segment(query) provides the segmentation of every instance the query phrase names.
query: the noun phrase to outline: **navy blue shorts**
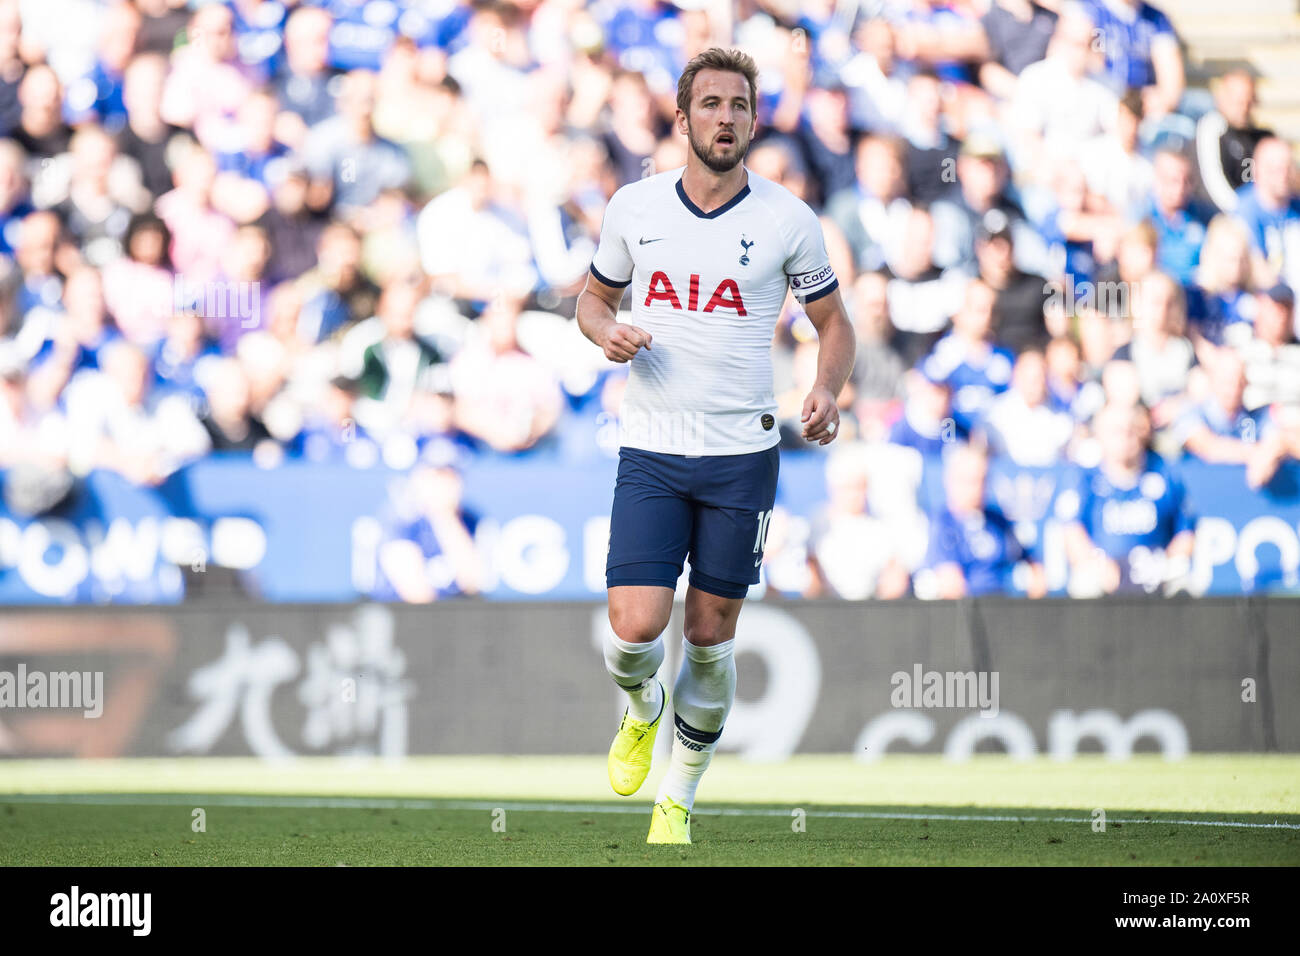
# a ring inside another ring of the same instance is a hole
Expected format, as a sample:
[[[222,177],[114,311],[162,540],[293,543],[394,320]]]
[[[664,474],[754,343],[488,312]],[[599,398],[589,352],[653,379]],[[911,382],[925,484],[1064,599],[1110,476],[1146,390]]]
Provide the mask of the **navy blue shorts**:
[[[674,588],[689,555],[692,587],[727,598],[744,598],[750,585],[758,583],[765,539],[775,498],[780,454],[775,447],[754,453],[722,456],[684,456],[621,448],[612,512],[606,587],[641,585]]]

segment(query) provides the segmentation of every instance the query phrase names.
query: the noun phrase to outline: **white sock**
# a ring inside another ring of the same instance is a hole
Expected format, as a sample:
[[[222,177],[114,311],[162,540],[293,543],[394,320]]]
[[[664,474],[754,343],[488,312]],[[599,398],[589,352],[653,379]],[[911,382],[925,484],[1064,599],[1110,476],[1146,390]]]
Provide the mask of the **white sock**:
[[[628,713],[633,719],[652,722],[659,716],[663,706],[663,690],[655,675],[663,663],[664,651],[661,636],[649,642],[637,643],[625,642],[612,633],[604,651],[606,669],[613,679],[628,695]]]
[[[674,735],[670,767],[660,783],[656,803],[669,798],[692,809],[699,783],[710,762],[734,699],[736,682],[733,640],[709,647],[700,647],[683,640],[683,661],[674,689]]]

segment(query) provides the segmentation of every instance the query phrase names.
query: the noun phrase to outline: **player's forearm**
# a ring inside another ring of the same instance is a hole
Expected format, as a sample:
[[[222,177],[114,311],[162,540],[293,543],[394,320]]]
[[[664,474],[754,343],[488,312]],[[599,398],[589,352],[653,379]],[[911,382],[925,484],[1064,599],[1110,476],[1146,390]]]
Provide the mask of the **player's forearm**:
[[[618,321],[615,309],[606,301],[586,288],[578,297],[576,305],[576,320],[583,335],[595,344],[603,347],[604,333]]]
[[[841,311],[827,323],[819,332],[818,369],[816,386],[824,388],[837,398],[847,382],[855,361],[856,339],[853,328],[847,317]]]

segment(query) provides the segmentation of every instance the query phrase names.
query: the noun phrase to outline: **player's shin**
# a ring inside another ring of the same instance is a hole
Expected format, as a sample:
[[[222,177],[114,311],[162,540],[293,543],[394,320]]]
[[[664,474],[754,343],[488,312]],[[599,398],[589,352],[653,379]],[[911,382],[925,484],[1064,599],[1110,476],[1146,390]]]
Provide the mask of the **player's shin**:
[[[675,722],[671,764],[660,785],[656,804],[669,798],[691,809],[699,783],[710,762],[734,699],[736,683],[733,640],[706,647],[683,642],[684,657],[673,694]]]
[[[639,643],[625,642],[612,633],[604,649],[606,668],[614,682],[627,692],[629,716],[635,720],[651,722],[657,719],[663,704],[661,684],[653,678],[664,660],[664,650],[661,637],[657,637],[652,641]]]

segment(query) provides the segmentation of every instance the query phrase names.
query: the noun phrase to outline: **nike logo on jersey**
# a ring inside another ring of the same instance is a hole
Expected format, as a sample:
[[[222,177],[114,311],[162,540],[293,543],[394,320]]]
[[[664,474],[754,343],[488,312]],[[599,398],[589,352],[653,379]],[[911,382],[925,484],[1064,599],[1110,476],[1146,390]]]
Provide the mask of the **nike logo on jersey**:
[[[647,239],[644,237],[639,238],[639,245],[643,245],[659,241],[662,241],[664,237],[660,237],[652,239]]]

